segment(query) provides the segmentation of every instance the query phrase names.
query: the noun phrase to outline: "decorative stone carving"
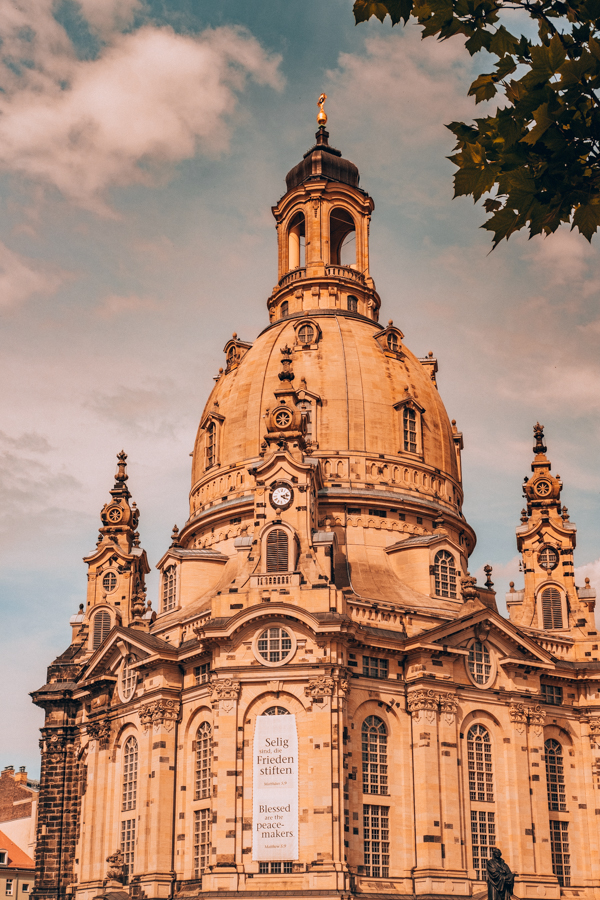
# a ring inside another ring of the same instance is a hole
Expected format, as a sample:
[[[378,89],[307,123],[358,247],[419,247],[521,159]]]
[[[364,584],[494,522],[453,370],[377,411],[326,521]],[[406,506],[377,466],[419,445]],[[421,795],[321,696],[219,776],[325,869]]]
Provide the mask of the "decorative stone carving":
[[[230,712],[238,698],[240,690],[240,682],[229,678],[217,679],[210,682],[210,688],[213,705],[220,704],[220,708],[226,712]]]
[[[407,700],[409,714],[410,713],[415,721],[419,721],[422,711],[427,721],[433,724],[438,710],[439,696],[435,691],[428,689],[420,689],[410,693]]]
[[[67,739],[65,735],[53,733],[40,742],[42,748],[50,759],[57,760],[64,754],[67,744]]]
[[[544,722],[546,715],[546,711],[539,705],[537,705],[528,710],[528,714],[529,724],[531,725],[536,736],[542,735]]]
[[[453,724],[458,707],[457,697],[456,694],[449,693],[439,694],[439,702],[440,714],[442,714],[447,724]]]
[[[522,702],[512,702],[510,708],[510,717],[519,735],[525,731],[525,727],[528,723],[533,729],[534,733],[538,736],[542,735],[544,721],[546,716],[546,711],[539,704],[532,707],[528,707]]]
[[[590,716],[587,720],[588,725],[590,734],[590,741],[593,743],[600,743],[600,717],[596,716]]]
[[[180,705],[179,701],[168,699],[160,699],[140,707],[138,711],[139,719],[146,733],[153,724],[155,732],[163,729],[169,732],[173,729],[174,724],[178,717]]]
[[[315,698],[322,698],[328,696],[332,696],[334,691],[335,681],[331,676],[320,676],[315,679],[310,680],[307,686],[305,686],[305,696]]]
[[[86,728],[90,740],[99,742],[100,748],[103,749],[108,745],[111,729],[109,720],[107,718],[93,722],[88,722]]]
[[[524,732],[527,721],[527,715],[524,703],[511,703],[510,710],[510,718],[515,727],[518,734],[522,734]]]
[[[125,874],[124,857],[123,852],[118,848],[113,854],[106,858],[106,861],[110,864],[105,877],[110,881],[118,882],[118,883],[123,884],[125,879]]]

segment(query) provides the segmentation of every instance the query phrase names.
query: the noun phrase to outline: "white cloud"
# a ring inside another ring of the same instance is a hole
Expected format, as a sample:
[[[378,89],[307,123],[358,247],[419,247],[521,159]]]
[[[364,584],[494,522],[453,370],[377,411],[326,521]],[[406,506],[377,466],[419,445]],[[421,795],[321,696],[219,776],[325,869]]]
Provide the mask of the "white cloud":
[[[79,0],[79,5],[85,18],[92,29],[101,36],[107,36],[115,30],[122,30],[130,24],[136,13],[142,9],[142,3],[138,0]]]
[[[579,587],[583,587],[586,578],[590,578],[590,586],[597,589],[600,589],[600,558],[596,559],[596,560],[578,567],[575,570],[575,575],[576,583]]]
[[[40,25],[27,42],[16,35],[24,17],[8,22],[6,14],[0,19],[0,29],[9,33],[11,52],[22,58],[27,53],[33,64],[7,76],[8,89],[0,100],[0,166],[55,188],[79,204],[99,212],[109,212],[104,196],[110,186],[152,182],[158,170],[192,156],[199,150],[212,155],[228,149],[231,116],[236,108],[238,94],[246,88],[249,79],[278,89],[282,84],[278,57],[267,53],[249,32],[232,26],[209,30],[195,36],[177,34],[171,29],[146,26],[131,33],[114,35],[97,60],[77,60],[45,3],[41,5]],[[86,15],[94,5],[85,3]],[[38,19],[30,9],[31,22]]]
[[[11,250],[0,241],[0,306],[12,307],[22,303],[35,295],[52,295],[71,275],[51,264],[40,262],[19,254]]]
[[[112,319],[127,314],[156,309],[156,303],[152,299],[138,296],[134,294],[123,296],[115,294],[105,296],[96,310],[96,315],[103,319]]]
[[[570,285],[575,281],[583,281],[588,275],[590,267],[595,259],[585,238],[577,232],[564,228],[546,237],[540,236],[535,238],[524,253],[523,258],[532,263],[535,268],[543,277],[545,282],[553,286]],[[598,286],[598,280],[594,279],[596,290]]]

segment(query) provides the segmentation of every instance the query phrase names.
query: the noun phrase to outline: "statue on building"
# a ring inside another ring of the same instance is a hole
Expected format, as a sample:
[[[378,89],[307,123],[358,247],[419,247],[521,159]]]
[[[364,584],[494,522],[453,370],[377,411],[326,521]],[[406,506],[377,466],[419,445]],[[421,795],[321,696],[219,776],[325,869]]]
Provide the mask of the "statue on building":
[[[501,850],[497,847],[493,847],[491,852],[492,856],[487,861],[488,900],[508,900],[512,897],[515,877],[517,877],[517,873],[513,873],[507,864],[502,858]]]
[[[106,875],[108,881],[123,883],[125,879],[124,866],[124,858],[123,853],[119,848],[105,860],[110,864]]]

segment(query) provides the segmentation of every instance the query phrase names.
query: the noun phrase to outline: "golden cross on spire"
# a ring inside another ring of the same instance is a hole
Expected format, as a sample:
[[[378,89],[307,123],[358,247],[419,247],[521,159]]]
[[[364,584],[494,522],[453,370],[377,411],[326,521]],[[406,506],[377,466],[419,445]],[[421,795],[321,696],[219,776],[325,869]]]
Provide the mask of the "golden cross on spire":
[[[319,108],[319,112],[317,116],[317,123],[320,127],[324,127],[327,122],[327,115],[324,110],[324,104],[328,96],[324,93],[321,93],[317,102]]]

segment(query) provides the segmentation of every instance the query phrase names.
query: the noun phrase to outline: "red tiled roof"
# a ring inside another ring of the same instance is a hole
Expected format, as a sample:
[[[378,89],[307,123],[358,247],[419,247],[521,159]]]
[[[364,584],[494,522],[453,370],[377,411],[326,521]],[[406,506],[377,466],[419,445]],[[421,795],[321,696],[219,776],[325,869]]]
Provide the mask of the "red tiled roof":
[[[33,860],[0,830],[0,850],[6,850],[8,853],[8,866],[2,866],[1,869],[8,868],[30,869],[34,870],[35,866]]]

